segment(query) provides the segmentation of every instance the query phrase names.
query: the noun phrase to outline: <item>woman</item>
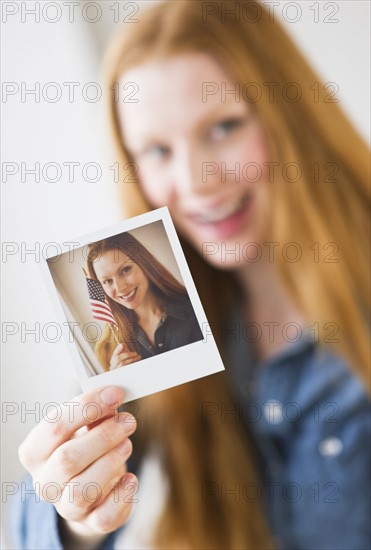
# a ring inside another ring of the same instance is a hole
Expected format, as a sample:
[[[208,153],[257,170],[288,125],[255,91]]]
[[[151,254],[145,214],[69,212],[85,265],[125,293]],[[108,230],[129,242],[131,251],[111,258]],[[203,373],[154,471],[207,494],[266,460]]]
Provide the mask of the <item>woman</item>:
[[[118,333],[113,333],[108,325],[102,338],[96,345],[97,356],[106,370],[114,369],[191,343],[202,339],[203,336],[185,288],[175,278],[131,233],[121,233],[90,245],[88,250],[87,265],[90,278],[98,280],[101,284],[118,325]],[[120,342],[117,346],[117,337]],[[114,344],[116,348],[112,351]]]
[[[369,350],[368,222],[367,148],[335,103],[325,101],[327,92],[319,85],[317,98],[312,97],[317,77],[279,25],[258,2],[238,2],[245,17],[232,16],[228,2],[210,2],[159,2],[142,11],[139,22],[124,31],[107,56],[108,82],[112,89],[127,90],[128,83],[136,83],[138,102],[123,102],[112,94],[110,108],[113,133],[122,165],[139,175],[136,179],[131,172],[120,187],[127,217],[167,204],[181,238],[189,265],[226,366],[226,372],[141,400],[138,405],[139,427],[133,453],[136,463],[141,457],[156,456],[169,486],[150,535],[153,548],[237,548],[332,549],[367,548],[369,543],[369,502],[366,488],[369,477],[369,454],[365,442],[369,437]],[[119,542],[131,525],[127,520],[132,505],[124,498],[115,504],[107,482],[113,479],[135,480],[118,467],[107,471],[107,463],[119,442],[99,394],[84,394],[77,399],[79,412],[88,399],[100,403],[106,419],[80,438],[68,439],[84,422],[80,418],[36,456],[33,450],[46,430],[44,423],[33,431],[20,448],[21,460],[36,480],[61,479],[79,482],[93,478],[104,488],[102,499],[90,504],[79,498],[68,504],[65,490],[55,505],[62,517],[60,530],[67,546],[117,542],[118,547],[134,547]],[[75,457],[85,440],[84,451],[66,473],[61,456],[68,449]],[[100,431],[105,424],[112,429],[114,442],[102,445]],[[288,83],[300,84],[300,99],[288,93]],[[143,532],[151,522],[150,514],[140,523]],[[112,401],[123,398],[108,387]]]

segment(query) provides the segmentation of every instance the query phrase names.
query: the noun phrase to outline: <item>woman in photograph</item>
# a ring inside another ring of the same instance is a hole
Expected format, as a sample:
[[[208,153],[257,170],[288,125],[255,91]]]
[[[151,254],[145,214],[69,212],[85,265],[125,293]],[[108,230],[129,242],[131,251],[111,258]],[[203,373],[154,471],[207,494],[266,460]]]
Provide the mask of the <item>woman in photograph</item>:
[[[203,336],[185,287],[130,233],[122,233],[88,245],[87,267],[90,278],[99,281],[106,294],[108,303],[118,325],[117,331],[113,330],[107,325],[101,340],[96,343],[96,353],[105,370],[110,370],[201,340]]]
[[[133,420],[125,433],[114,421],[113,403],[122,402],[123,391],[111,387],[78,395],[74,422],[66,423],[67,410],[57,424],[39,423],[20,447],[20,459],[38,486],[45,502],[34,503],[30,497],[19,511],[19,547],[24,547],[38,535],[49,548],[258,549],[367,549],[370,541],[369,458],[369,288],[368,149],[345,116],[276,19],[259,2],[200,2],[188,0],[146,3],[134,25],[125,25],[107,54],[107,89],[128,90],[128,83],[136,83],[137,101],[124,101],[116,93],[110,99],[110,121],[120,163],[130,174],[120,186],[126,218],[167,205],[181,240],[197,288],[225,365],[226,371],[139,400],[132,410],[139,423],[131,444],[127,438],[136,428]],[[79,412],[91,401],[100,405],[104,419],[76,438],[74,432],[89,424]],[[74,500],[63,490],[56,501],[41,492],[50,480],[77,486]],[[81,487],[93,479],[102,490],[94,502],[85,498]],[[133,506],[127,492],[138,483],[133,471],[140,478],[134,516],[128,521]],[[232,15],[237,4],[245,16]],[[129,471],[123,465],[130,454]],[[43,521],[35,521],[42,510]]]

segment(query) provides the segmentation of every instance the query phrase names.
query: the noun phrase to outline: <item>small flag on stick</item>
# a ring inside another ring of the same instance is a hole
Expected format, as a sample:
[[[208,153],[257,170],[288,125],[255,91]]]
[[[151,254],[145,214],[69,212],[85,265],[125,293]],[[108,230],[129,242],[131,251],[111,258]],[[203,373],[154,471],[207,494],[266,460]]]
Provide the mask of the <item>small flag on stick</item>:
[[[84,269],[83,269],[86,279],[90,302],[92,314],[93,318],[104,321],[108,322],[112,326],[118,329],[118,325],[114,317],[110,307],[106,299],[106,295],[100,283],[96,280],[89,278],[86,273]]]

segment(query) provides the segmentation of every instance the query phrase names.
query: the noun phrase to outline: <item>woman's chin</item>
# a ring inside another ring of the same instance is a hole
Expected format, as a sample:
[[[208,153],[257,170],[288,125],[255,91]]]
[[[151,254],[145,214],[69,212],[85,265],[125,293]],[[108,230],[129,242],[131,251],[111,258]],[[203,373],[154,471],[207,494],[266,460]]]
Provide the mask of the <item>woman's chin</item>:
[[[233,240],[197,243],[197,247],[202,259],[212,266],[218,269],[229,270],[236,270],[250,263],[256,263],[262,257],[264,250],[261,241],[250,235],[240,236],[235,240]]]
[[[236,253],[236,258],[233,258],[233,254],[227,255],[224,257],[220,254],[216,254],[214,255],[208,255],[205,259],[209,265],[218,269],[228,271],[237,270],[246,265],[246,261],[240,257]]]

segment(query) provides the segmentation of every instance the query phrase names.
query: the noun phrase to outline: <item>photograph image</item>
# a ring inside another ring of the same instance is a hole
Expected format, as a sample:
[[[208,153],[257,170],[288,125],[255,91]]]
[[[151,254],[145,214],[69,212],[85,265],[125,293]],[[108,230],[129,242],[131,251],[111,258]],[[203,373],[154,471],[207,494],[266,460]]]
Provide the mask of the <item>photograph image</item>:
[[[67,341],[72,350],[77,369],[82,377],[82,384],[93,385],[102,383],[101,376],[112,382],[120,379],[130,386],[130,379],[135,385],[135,397],[214,372],[223,367],[219,358],[213,366],[201,360],[209,352],[219,355],[182,252],[167,208],[162,208],[79,239],[63,253],[47,258],[42,267],[53,298],[59,302],[58,312],[64,311],[60,321],[69,331]],[[134,396],[128,387],[128,400]],[[171,371],[170,380],[166,374],[167,369]],[[98,234],[105,237],[95,239]]]
[[[96,374],[118,368],[203,339],[199,324],[180,274],[162,223],[158,221],[130,232],[124,232],[90,244],[86,249],[75,249],[73,263],[67,253],[55,262],[51,259],[48,264],[58,288],[65,312],[70,318],[72,327],[78,319],[83,329],[80,334],[87,336],[80,339],[76,336],[80,354],[86,361],[93,360],[93,364],[86,365],[89,373]],[[152,244],[153,254],[143,243]],[[99,338],[94,343],[94,332]],[[85,283],[87,292],[81,288]],[[166,262],[161,264],[160,257]],[[83,252],[87,253],[85,261]],[[76,312],[74,318],[71,311]]]

